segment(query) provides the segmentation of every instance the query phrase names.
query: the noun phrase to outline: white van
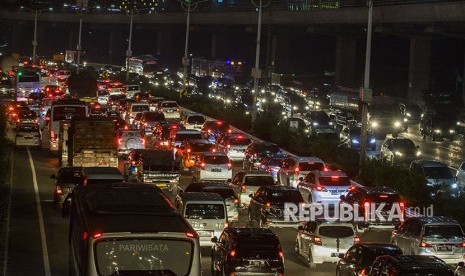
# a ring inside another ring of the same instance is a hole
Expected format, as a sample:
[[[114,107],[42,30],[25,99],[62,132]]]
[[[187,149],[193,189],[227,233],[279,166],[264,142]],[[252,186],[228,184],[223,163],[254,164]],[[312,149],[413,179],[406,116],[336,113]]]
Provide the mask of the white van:
[[[136,93],[142,92],[139,85],[127,85],[125,86],[126,92],[126,97],[132,99]]]
[[[176,205],[179,211],[197,232],[199,236],[200,246],[212,246],[214,243],[210,240],[215,236],[220,236],[224,228],[228,227],[228,219],[225,202],[221,196],[215,193],[192,192],[181,193],[176,202]]]
[[[109,275],[173,275],[196,276],[201,275],[201,266],[199,238],[195,231],[183,217],[179,214],[160,189],[153,185],[130,183],[108,183],[89,187],[78,186],[74,188],[68,200],[63,203],[62,214],[65,217],[69,216],[70,229],[68,242],[69,248],[69,274],[86,276]]]
[[[150,109],[150,108],[148,103],[138,102],[133,102],[135,103],[130,103],[126,112],[126,117],[125,119],[128,124],[132,125],[134,119],[138,113],[148,112]]]

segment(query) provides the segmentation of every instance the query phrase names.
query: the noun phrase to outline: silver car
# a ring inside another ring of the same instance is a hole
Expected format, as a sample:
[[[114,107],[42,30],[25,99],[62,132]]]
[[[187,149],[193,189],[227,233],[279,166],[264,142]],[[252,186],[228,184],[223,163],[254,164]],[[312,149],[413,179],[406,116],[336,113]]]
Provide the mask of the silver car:
[[[434,216],[432,217],[413,217],[406,220],[392,232],[391,243],[396,245],[401,248],[404,254],[411,255],[432,255],[437,257],[449,264],[456,264],[464,260],[465,246],[465,236],[459,223],[452,219],[440,216]]]

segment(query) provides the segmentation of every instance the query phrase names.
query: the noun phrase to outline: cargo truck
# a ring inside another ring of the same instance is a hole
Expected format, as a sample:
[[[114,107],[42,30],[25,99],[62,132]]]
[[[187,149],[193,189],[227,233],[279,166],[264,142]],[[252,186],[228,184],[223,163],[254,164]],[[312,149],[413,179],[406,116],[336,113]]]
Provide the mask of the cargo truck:
[[[62,121],[60,124],[59,162],[60,166],[85,167],[118,167],[117,145],[114,133],[114,122],[108,118],[88,117],[76,117],[69,121]]]

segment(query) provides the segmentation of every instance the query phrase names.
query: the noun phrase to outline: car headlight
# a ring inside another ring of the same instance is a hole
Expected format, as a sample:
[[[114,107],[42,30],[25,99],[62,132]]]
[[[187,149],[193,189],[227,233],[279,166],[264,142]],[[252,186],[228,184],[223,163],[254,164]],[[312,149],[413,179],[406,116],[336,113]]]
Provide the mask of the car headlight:
[[[450,128],[449,133],[455,133],[455,130],[451,129]]]
[[[455,183],[453,183],[451,186],[452,189],[455,189],[459,186]]]
[[[305,129],[305,133],[309,133],[309,130],[307,129]]]
[[[352,139],[352,143],[357,144],[360,142],[356,139]]]
[[[396,150],[395,155],[400,156],[404,155],[400,152],[398,151],[397,151]]]
[[[376,122],[372,122],[371,125],[374,129],[375,128],[378,126],[378,123]]]
[[[318,126],[318,122],[313,122],[314,127],[315,126]]]
[[[370,140],[370,143],[373,143],[371,144],[376,143],[376,140],[377,139],[373,138]]]
[[[441,133],[441,130],[439,129],[435,129],[434,132],[437,133]]]
[[[409,120],[406,118],[404,118],[403,121],[406,122]]]
[[[402,124],[398,121],[397,120],[394,124],[395,127],[400,127],[401,125]]]
[[[456,125],[460,125],[460,122],[458,121],[457,120]]]
[[[422,154],[421,151],[417,151],[416,156],[420,156]]]
[[[411,117],[411,114],[410,113],[406,113],[407,118],[408,117]]]
[[[329,125],[332,126],[333,124],[333,122],[329,122]]]

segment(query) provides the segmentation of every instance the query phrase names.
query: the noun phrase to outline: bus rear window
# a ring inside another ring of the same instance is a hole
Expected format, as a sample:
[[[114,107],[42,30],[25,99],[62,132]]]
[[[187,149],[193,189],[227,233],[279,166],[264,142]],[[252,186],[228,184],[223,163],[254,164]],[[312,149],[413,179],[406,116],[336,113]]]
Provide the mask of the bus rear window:
[[[193,243],[186,240],[152,239],[117,239],[98,241],[94,247],[96,258],[96,266],[99,274],[104,276],[113,275],[187,275],[192,264],[193,248]]]
[[[75,116],[86,116],[86,110],[85,106],[54,106],[52,111],[53,115],[52,121],[66,120],[70,120]]]

